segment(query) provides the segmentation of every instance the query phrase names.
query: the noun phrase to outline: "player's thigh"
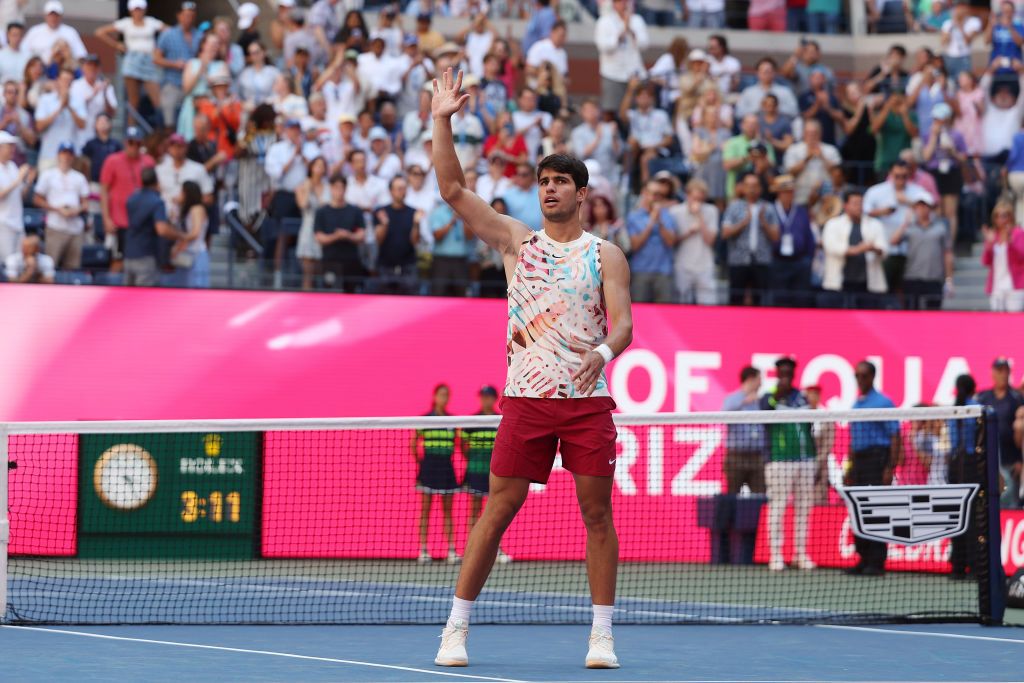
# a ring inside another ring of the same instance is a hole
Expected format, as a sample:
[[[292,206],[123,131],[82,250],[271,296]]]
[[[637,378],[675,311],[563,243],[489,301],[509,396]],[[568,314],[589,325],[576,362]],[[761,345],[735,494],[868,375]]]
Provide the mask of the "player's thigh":
[[[602,477],[574,474],[577,497],[584,523],[587,527],[611,523],[612,517],[611,496],[614,483],[614,478],[610,476]]]
[[[609,397],[596,397],[581,399],[567,399],[559,402],[557,409],[557,435],[559,440],[563,466],[575,475],[584,475],[594,477],[612,477],[615,473],[617,432],[611,415],[616,403]]]
[[[491,459],[491,474],[501,478],[520,478],[539,483],[546,483],[553,465],[557,447],[557,439],[554,429],[554,424],[549,413],[549,401],[545,399],[517,398],[502,399],[502,418],[496,437]],[[493,475],[490,481],[492,498],[495,481]]]

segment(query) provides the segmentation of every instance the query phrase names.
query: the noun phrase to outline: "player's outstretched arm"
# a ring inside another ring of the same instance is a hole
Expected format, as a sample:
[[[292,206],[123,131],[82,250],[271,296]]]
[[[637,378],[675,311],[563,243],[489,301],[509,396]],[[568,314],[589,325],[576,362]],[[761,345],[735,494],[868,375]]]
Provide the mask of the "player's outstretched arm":
[[[465,105],[470,95],[461,93],[462,71],[455,76],[450,67],[439,78],[433,81],[434,93],[432,103],[433,129],[433,160],[441,196],[464,221],[466,227],[490,247],[505,253],[516,252],[530,231],[528,227],[510,217],[499,214],[486,202],[467,189],[463,171],[455,151],[450,118]]]

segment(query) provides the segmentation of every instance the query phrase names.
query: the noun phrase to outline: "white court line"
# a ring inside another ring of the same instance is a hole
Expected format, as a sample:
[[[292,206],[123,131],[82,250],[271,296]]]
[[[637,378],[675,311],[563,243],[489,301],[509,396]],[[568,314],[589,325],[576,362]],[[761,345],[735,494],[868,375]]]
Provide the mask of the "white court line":
[[[199,649],[271,656],[379,668],[482,681],[494,681],[502,683],[529,683],[518,679],[500,678],[456,673],[361,661],[294,654],[290,653],[219,646],[109,635],[39,627],[0,625],[0,628],[54,633],[100,639],[154,644]]]
[[[828,625],[820,624],[815,626],[818,628],[883,633],[897,635],[919,636],[958,639],[1011,643],[1019,645],[1024,645],[1024,640],[1008,638],[1001,638],[986,636],[976,636],[972,635],[917,631],[901,630],[881,628],[834,625]]]

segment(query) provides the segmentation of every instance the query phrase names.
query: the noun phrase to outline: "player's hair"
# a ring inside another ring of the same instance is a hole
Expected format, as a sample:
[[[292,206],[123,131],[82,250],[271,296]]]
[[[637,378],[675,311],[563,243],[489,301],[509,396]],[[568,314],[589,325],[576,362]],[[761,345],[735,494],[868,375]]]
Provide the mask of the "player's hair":
[[[739,377],[741,383],[760,375],[760,371],[758,369],[751,366],[746,366],[741,369]]]
[[[541,173],[545,170],[549,170],[570,175],[577,190],[587,187],[589,182],[589,173],[586,167],[582,161],[572,156],[564,154],[553,154],[544,158],[537,166],[537,179],[540,180]]]

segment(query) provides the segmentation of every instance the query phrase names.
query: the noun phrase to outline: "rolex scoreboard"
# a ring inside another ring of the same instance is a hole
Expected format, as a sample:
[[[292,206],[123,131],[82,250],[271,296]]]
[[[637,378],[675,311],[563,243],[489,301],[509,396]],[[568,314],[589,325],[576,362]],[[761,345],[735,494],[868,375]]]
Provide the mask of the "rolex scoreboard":
[[[172,433],[162,434],[81,435],[80,439],[78,556],[82,557],[219,558],[253,558],[257,553],[259,537],[258,506],[262,441],[261,433]]]

